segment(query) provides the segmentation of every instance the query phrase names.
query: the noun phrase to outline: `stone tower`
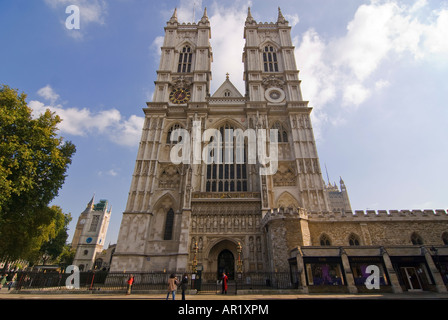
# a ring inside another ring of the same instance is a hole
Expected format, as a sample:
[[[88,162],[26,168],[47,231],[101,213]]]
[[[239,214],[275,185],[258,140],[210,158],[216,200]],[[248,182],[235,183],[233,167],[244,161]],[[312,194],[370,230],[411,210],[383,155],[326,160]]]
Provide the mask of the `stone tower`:
[[[309,212],[329,212],[328,199],[321,173],[310,117],[311,109],[302,97],[290,32],[291,28],[279,9],[277,23],[256,23],[249,10],[244,29],[245,45],[243,49],[245,92],[241,94],[231,82],[229,75],[215,93],[210,94],[212,52],[209,40],[211,32],[206,9],[199,23],[178,23],[176,12],[167,23],[153,99],[144,110],[145,120],[127,205],[122,220],[116,249],[111,266],[111,272],[134,271],[190,271],[196,266],[204,271],[218,274],[225,270],[231,279],[237,270],[237,258],[242,257],[244,271],[258,272],[273,271],[287,271],[289,252],[299,245],[309,245],[310,239],[307,221],[303,218]],[[278,141],[276,153],[269,152],[269,163],[260,160],[260,150],[272,147],[274,139]],[[258,138],[261,131],[268,139],[264,145],[257,139],[256,151],[249,153],[253,138]],[[194,152],[185,152],[189,146]]]
[[[110,220],[111,212],[111,208],[108,208],[108,200],[102,200],[98,203],[94,205],[94,196],[85,209],[81,214],[78,220],[72,243],[72,248],[76,248],[76,252],[73,264],[78,266],[81,271],[85,271],[93,269],[96,254],[102,251],[104,244]]]

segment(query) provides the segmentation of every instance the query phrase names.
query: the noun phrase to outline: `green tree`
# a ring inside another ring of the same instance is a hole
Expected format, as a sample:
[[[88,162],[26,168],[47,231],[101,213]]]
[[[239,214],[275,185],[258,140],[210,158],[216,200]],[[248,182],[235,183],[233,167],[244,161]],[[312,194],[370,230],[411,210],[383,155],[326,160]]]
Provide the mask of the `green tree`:
[[[57,264],[63,268],[65,270],[66,267],[73,264],[73,261],[75,257],[76,252],[76,248],[72,248],[71,245],[65,244],[63,248],[62,252],[57,259]]]
[[[30,261],[34,264],[39,260],[43,261],[44,266],[48,261],[55,261],[62,253],[64,249],[68,236],[68,225],[72,219],[71,214],[64,214],[61,208],[57,206],[52,206],[51,209],[55,212],[55,217],[53,220],[54,228],[52,227],[51,233],[49,236],[49,240],[44,242],[40,250],[31,255],[36,258]]]
[[[48,205],[57,195],[64,182],[71,159],[76,150],[75,146],[57,135],[57,125],[62,121],[59,117],[48,110],[37,118],[33,119],[31,109],[27,106],[25,94],[4,85],[0,89],[0,257],[6,257],[11,260],[32,258],[41,247],[44,242],[49,240],[56,235],[59,210]]]

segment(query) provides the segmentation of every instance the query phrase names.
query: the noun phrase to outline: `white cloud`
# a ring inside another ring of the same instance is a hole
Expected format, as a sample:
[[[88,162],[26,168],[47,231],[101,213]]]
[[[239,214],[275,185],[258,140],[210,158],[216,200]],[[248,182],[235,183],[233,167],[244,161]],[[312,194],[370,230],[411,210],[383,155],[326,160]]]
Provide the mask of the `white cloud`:
[[[375,82],[375,88],[376,90],[380,90],[389,86],[390,86],[390,82],[386,80],[379,80]]]
[[[431,53],[443,55],[448,55],[448,38],[447,34],[448,28],[448,9],[436,13],[437,17],[436,22],[431,25],[427,26],[425,34],[425,38],[424,47]]]
[[[330,118],[327,114],[329,102],[341,106],[340,113],[355,109],[370,98],[374,90],[380,90],[392,84],[385,78],[374,79],[385,61],[396,61],[405,59],[433,61],[433,57],[439,57],[446,63],[448,52],[448,9],[441,8],[436,10],[432,10],[430,17],[425,13],[429,10],[427,0],[420,0],[404,5],[400,2],[391,0],[389,1],[373,0],[368,4],[361,5],[357,10],[353,18],[347,25],[346,33],[340,36],[327,39],[322,38],[315,30],[309,29],[302,35],[300,41],[298,37],[294,38],[295,52],[298,66],[301,72],[300,77],[305,80],[302,84],[303,97],[310,101],[313,107],[320,109],[316,116],[322,118],[317,124],[322,124]]]
[[[90,134],[98,134],[103,135],[116,144],[127,146],[137,146],[140,138],[141,132],[143,126],[144,118],[133,115],[126,119],[124,119],[119,111],[115,109],[104,110],[99,112],[93,112],[86,108],[81,109],[75,108],[65,108],[60,104],[55,105],[53,104],[47,105],[39,101],[34,100],[29,102],[29,106],[33,111],[33,116],[35,117],[49,109],[51,112],[55,112],[63,121],[58,125],[61,133],[77,136],[87,136]],[[37,91],[49,98],[59,97],[49,85]]]
[[[243,4],[239,7],[224,7],[221,3],[215,2],[213,5],[213,15],[209,18],[211,23],[212,35],[211,43],[213,50],[213,59],[212,70],[213,78],[211,95],[225,80],[226,73],[230,73],[230,79],[243,96],[245,92],[245,87],[243,79],[243,69],[242,54],[245,43],[243,36],[244,27],[247,13],[248,2]],[[213,30],[222,30],[221,32]],[[225,30],[221,29],[225,26]]]
[[[357,107],[358,106],[366,100],[370,95],[370,91],[361,84],[359,83],[356,83],[345,86],[343,93],[343,101],[342,99],[343,106],[353,107]]]
[[[159,49],[163,46],[164,40],[164,36],[160,36],[156,37],[150,47],[151,51],[155,53],[156,58],[156,62],[159,62],[161,54],[161,49]]]
[[[38,90],[37,94],[53,104],[59,99],[59,95],[54,92],[50,85],[48,85]]]
[[[288,14],[284,14],[285,19],[288,21],[290,26],[293,27],[299,23],[300,21],[298,14],[292,14],[294,15]]]
[[[178,21],[181,23],[196,22],[202,17],[203,13],[201,7],[202,9],[202,0],[180,0],[180,4],[177,10]]]
[[[104,175],[106,175],[114,177],[118,175],[118,172],[116,170],[112,169],[111,169],[106,172],[100,171],[98,172],[98,176],[100,176],[100,177]]]

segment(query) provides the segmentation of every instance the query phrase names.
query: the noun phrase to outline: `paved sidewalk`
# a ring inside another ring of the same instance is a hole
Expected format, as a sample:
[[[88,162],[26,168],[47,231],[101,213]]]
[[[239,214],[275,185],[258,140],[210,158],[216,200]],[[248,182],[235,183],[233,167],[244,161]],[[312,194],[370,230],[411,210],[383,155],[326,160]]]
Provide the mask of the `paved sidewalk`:
[[[187,295],[187,301],[196,300],[320,300],[337,300],[341,299],[346,300],[448,300],[448,294],[442,294],[429,292],[407,293],[399,294],[303,294],[257,294],[235,295],[207,294],[201,294]],[[116,294],[80,293],[75,294],[65,293],[19,293],[12,291],[0,290],[0,300],[4,299],[13,300],[166,300],[166,294],[142,294],[138,293],[129,295],[117,293]],[[179,292],[176,296],[177,301],[181,301],[181,295]]]

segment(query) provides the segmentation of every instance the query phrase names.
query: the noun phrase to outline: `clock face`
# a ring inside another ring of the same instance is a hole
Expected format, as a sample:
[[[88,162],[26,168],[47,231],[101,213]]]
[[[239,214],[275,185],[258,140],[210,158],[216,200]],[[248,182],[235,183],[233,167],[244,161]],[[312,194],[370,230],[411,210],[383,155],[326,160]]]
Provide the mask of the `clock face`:
[[[87,219],[82,219],[80,222],[80,224],[85,224],[86,220]]]
[[[265,92],[265,96],[268,101],[272,103],[279,103],[285,100],[285,93],[282,89],[278,88],[270,88]]]
[[[278,100],[280,98],[281,94],[279,91],[271,91],[269,95],[271,99],[276,100]]]
[[[188,102],[190,98],[191,95],[189,89],[181,88],[180,89],[176,89],[171,92],[169,98],[172,103],[179,104],[183,104]]]

